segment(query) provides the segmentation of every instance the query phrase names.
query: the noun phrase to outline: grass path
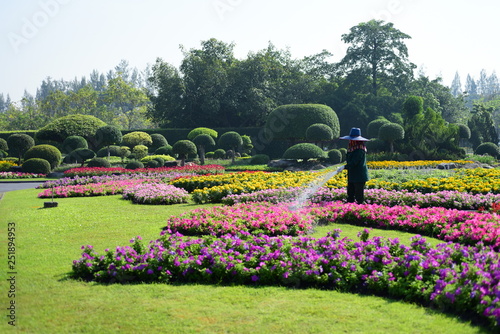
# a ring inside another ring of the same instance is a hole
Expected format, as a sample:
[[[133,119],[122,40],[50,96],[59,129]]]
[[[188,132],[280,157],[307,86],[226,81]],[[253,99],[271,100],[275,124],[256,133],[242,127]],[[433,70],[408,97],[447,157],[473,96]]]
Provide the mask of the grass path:
[[[148,332],[169,333],[454,333],[488,333],[483,330],[457,318],[415,305],[383,298],[312,289],[298,290],[276,287],[144,284],[128,285],[100,285],[69,280],[64,278],[71,269],[71,262],[80,257],[82,245],[91,244],[98,252],[121,245],[127,245],[130,238],[140,235],[146,240],[156,239],[167,217],[201,206],[189,204],[170,206],[152,206],[134,205],[119,196],[59,199],[57,208],[43,209],[44,199],[35,198],[39,190],[31,189],[6,193],[0,203],[0,302],[2,313],[0,332],[45,333],[128,333]],[[9,306],[6,256],[8,223],[16,223],[16,327],[8,326],[6,315]],[[373,234],[410,239],[411,235],[393,231],[374,231]],[[349,226],[334,226],[346,230],[346,236],[354,238],[360,228]],[[315,234],[324,235],[331,227],[319,227]]]

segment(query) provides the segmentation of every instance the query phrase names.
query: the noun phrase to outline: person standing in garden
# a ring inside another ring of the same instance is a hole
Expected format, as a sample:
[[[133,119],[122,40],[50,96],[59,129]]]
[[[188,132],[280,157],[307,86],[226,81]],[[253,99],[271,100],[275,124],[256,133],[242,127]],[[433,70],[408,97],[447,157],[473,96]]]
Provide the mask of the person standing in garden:
[[[358,128],[351,128],[350,133],[348,136],[341,137],[338,139],[349,140],[347,152],[345,169],[347,170],[347,202],[352,203],[355,201],[359,204],[364,203],[364,192],[365,184],[369,179],[366,161],[366,142],[370,140],[361,136],[361,130]]]

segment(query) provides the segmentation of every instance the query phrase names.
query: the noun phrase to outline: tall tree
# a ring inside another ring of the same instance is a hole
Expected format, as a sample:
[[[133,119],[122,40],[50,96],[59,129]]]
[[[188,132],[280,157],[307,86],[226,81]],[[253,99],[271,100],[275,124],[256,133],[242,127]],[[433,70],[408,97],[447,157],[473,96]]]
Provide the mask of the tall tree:
[[[364,77],[370,77],[371,81],[371,94],[377,95],[382,85],[397,91],[405,88],[409,81],[413,76],[413,70],[417,67],[408,60],[408,50],[404,42],[405,39],[410,39],[411,37],[395,28],[392,23],[386,23],[380,20],[372,20],[365,23],[361,23],[351,28],[350,33],[342,35],[342,41],[349,44],[346,54],[339,64],[339,68],[349,76]]]
[[[460,73],[456,72],[450,88],[451,92],[451,93],[454,97],[458,97],[459,96],[463,93],[459,74]]]

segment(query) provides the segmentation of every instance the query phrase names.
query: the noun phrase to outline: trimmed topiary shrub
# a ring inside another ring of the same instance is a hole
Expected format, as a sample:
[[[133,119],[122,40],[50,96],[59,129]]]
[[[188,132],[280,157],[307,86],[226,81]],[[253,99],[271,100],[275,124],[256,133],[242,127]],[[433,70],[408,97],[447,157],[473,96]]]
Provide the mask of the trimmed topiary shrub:
[[[43,174],[49,174],[52,169],[50,164],[47,160],[40,158],[30,158],[25,161],[22,166],[22,171],[26,173]]]
[[[192,141],[188,140],[179,140],[172,146],[173,153],[178,155],[180,160],[181,160],[181,166],[185,166],[185,160],[189,155],[193,155],[197,153],[197,149],[195,144]]]
[[[198,153],[200,160],[201,165],[205,165],[205,153],[206,149],[210,149],[214,147],[215,147],[215,142],[213,138],[213,137],[208,134],[200,134],[193,139],[193,141],[197,147]]]
[[[121,147],[120,146],[112,145],[111,146],[102,148],[97,151],[96,154],[97,157],[107,157],[108,151],[108,147],[109,149],[109,155],[111,156],[115,156],[120,157],[122,153],[121,151]]]
[[[144,168],[144,164],[142,162],[138,161],[132,161],[128,163],[127,164],[125,167],[127,169],[135,169]]]
[[[156,155],[149,155],[141,159],[141,162],[145,163],[152,160],[161,159],[165,162],[166,161],[175,161],[176,159],[171,156],[167,155],[160,155],[154,154]]]
[[[148,155],[148,147],[144,145],[137,145],[133,148],[132,153],[135,157],[135,159],[140,160]]]
[[[396,123],[385,123],[380,127],[378,137],[381,140],[388,142],[390,146],[390,153],[394,152],[394,142],[403,139],[405,134],[404,128],[400,125]]]
[[[154,160],[152,160],[148,161],[145,165],[146,167],[151,168],[156,168],[160,167],[160,163],[159,165],[158,161]]]
[[[99,128],[107,124],[94,116],[76,114],[62,117],[55,120],[40,129],[35,136],[37,140],[49,140],[61,143],[69,136],[81,136],[88,140],[93,137],[97,130]]]
[[[346,161],[347,149],[345,148],[340,148],[339,151],[340,151],[342,156],[341,158],[341,162]]]
[[[158,167],[163,167],[165,164],[165,160],[163,158],[159,157],[155,157],[154,160],[155,161],[159,162],[158,163]]]
[[[481,155],[487,154],[497,159],[500,158],[500,150],[499,146],[491,142],[486,142],[481,144],[476,148],[475,152],[476,154]]]
[[[202,134],[206,134],[210,136],[215,140],[218,136],[218,132],[212,129],[204,127],[199,127],[192,130],[188,133],[187,138],[192,141],[193,141],[193,139]]]
[[[226,154],[226,151],[223,149],[218,149],[214,151],[214,154],[213,158],[216,159],[224,159]]]
[[[152,143],[150,148],[153,152],[159,148],[163,146],[169,145],[167,140],[163,135],[156,133],[155,134],[151,134]]]
[[[73,162],[81,163],[82,166],[84,166],[85,162],[88,160],[92,159],[96,156],[95,152],[89,149],[83,148],[78,148],[73,151],[65,157],[65,163],[68,163],[69,160],[71,164]]]
[[[35,141],[30,135],[16,133],[11,135],[7,139],[7,144],[9,148],[8,152],[12,156],[18,157],[19,163],[26,152],[35,145]]]
[[[0,150],[4,151],[8,151],[8,145],[6,140],[2,138],[0,138]]]
[[[314,159],[325,158],[326,156],[325,152],[322,149],[315,145],[310,143],[301,143],[293,146],[286,150],[283,155],[283,159],[301,159],[305,161],[309,159]]]
[[[387,123],[391,122],[385,118],[378,118],[368,123],[367,128],[367,134],[368,138],[378,138],[379,130],[381,126]]]
[[[159,148],[154,151],[155,155],[169,155],[169,156],[173,155],[172,146],[167,144],[168,145],[163,146]]]
[[[333,132],[332,128],[325,124],[317,123],[315,123],[308,127],[306,131],[306,139],[309,141],[317,143],[318,142],[328,141],[333,139]]]
[[[328,161],[333,164],[338,164],[342,162],[342,154],[340,150],[336,149],[331,149],[333,150],[328,151]]]
[[[24,159],[39,158],[44,159],[48,161],[52,169],[60,165],[62,158],[61,152],[55,147],[51,145],[41,144],[43,145],[38,145],[34,146],[27,151],[24,156]]]
[[[266,133],[266,138],[273,139],[302,140],[306,139],[306,132],[309,126],[318,123],[325,124],[331,128],[333,133],[333,137],[336,138],[340,136],[340,126],[337,114],[329,106],[318,104],[291,104],[281,106],[273,110],[266,119],[266,123],[264,128]]]
[[[215,152],[211,151],[212,152],[207,152],[205,155],[206,158],[209,159],[213,159],[214,157]]]
[[[124,135],[122,139],[122,145],[127,146],[133,149],[134,147],[138,145],[151,146],[152,144],[152,139],[150,135],[148,133],[140,131],[135,131]]]
[[[256,155],[251,157],[250,162],[251,165],[255,165],[268,164],[270,160],[270,158],[268,155],[264,154],[258,154]]]
[[[467,125],[463,124],[457,124],[459,132],[459,138],[464,139],[470,139],[471,135],[471,133],[470,129]]]
[[[243,139],[242,139],[241,135],[234,131],[230,131],[225,133],[219,138],[218,142],[218,146],[226,150],[231,150],[233,153],[231,157],[232,159],[233,164],[235,160],[235,154],[241,147],[243,143]]]
[[[111,163],[106,159],[101,157],[97,157],[89,160],[87,164],[87,167],[98,167],[109,168],[111,167]]]
[[[114,126],[107,125],[97,129],[94,137],[95,143],[95,147],[106,147],[106,157],[111,155],[109,148],[112,145],[116,145],[121,143],[123,137],[121,130]]]
[[[7,157],[8,155],[9,154],[5,151],[0,149],[0,158],[2,158],[2,159]]]
[[[63,140],[62,148],[63,152],[67,154],[73,151],[78,148],[88,148],[88,144],[86,139],[81,136],[70,136]]]

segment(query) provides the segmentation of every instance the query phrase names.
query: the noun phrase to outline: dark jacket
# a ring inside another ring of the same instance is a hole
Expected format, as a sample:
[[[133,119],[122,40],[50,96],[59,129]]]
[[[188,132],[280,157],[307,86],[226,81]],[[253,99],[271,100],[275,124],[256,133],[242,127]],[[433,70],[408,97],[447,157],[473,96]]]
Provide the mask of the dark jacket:
[[[345,168],[348,174],[348,182],[365,182],[369,180],[368,171],[366,163],[366,152],[362,149],[358,149],[347,153],[346,158],[346,164]]]

